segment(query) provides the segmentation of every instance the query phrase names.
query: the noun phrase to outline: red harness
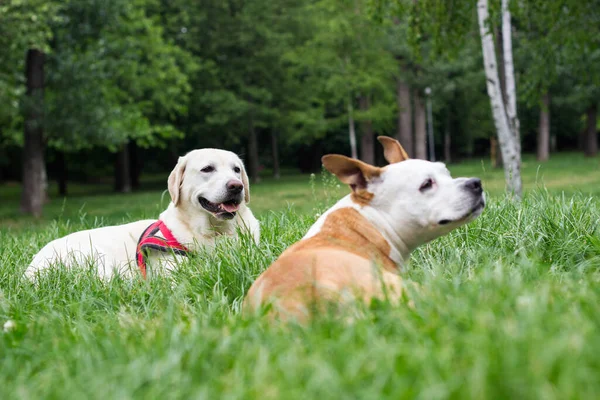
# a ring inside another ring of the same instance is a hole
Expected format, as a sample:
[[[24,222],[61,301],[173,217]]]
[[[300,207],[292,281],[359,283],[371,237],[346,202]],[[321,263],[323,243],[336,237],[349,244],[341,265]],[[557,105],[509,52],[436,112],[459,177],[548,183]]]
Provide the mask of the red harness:
[[[178,254],[186,257],[189,250],[184,246],[174,237],[172,233],[162,221],[159,220],[147,227],[140,237],[138,241],[136,253],[136,258],[138,266],[144,279],[146,278],[146,253],[148,249],[156,250],[161,252]],[[159,231],[165,237],[163,238],[155,236]]]

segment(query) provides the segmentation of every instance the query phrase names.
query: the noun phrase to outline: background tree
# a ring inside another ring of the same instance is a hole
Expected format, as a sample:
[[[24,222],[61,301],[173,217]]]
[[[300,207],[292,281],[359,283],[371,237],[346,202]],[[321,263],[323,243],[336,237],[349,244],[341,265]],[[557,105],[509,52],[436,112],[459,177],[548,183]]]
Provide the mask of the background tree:
[[[305,74],[311,76],[307,81],[314,93],[312,107],[301,114],[302,119],[300,123],[309,127],[321,123],[320,129],[325,131],[346,125],[351,149],[351,156],[358,157],[355,121],[363,121],[363,136],[371,134],[367,127],[371,124],[371,130],[386,124],[394,114],[393,97],[389,90],[396,72],[396,67],[393,57],[385,48],[385,29],[370,22],[364,3],[355,1],[323,0],[307,6],[312,16],[314,33],[312,37],[288,57],[294,62],[297,75]],[[371,159],[372,149],[365,149],[364,156]],[[363,145],[369,146],[372,142],[371,138],[364,138]]]
[[[504,71],[506,90],[506,99],[503,95],[498,70],[493,37],[490,28],[488,0],[478,0],[477,8],[483,52],[484,69],[486,76],[487,88],[503,160],[507,189],[518,197],[522,196],[522,182],[520,174],[521,162],[521,150],[519,128],[519,122],[516,109],[516,95],[512,48],[512,37],[511,18],[507,0],[502,0],[502,20]]]
[[[24,3],[14,0],[0,5],[0,45],[3,49],[0,56],[4,69],[3,77],[15,86],[7,90],[9,99],[21,94],[24,136],[23,137],[24,154],[22,168],[23,187],[21,199],[21,211],[37,216],[41,215],[43,204],[46,198],[47,178],[44,155],[45,146],[44,129],[44,107],[45,63],[51,37],[51,25],[57,18],[60,3],[49,1],[35,1]],[[25,72],[22,80],[14,76],[16,68]],[[14,115],[14,108],[9,105],[7,115]],[[21,85],[27,87],[23,94]]]
[[[51,61],[52,79],[49,83],[51,91],[48,108],[48,136],[50,146],[62,152],[73,152],[95,146],[105,147],[117,154],[115,166],[115,186],[118,191],[131,191],[129,143],[135,143],[143,147],[163,146],[169,138],[183,136],[174,124],[178,116],[186,112],[188,96],[191,89],[186,75],[195,69],[194,59],[163,36],[162,26],[154,24],[150,1],[117,1],[108,3],[95,0],[84,3],[78,2],[66,3],[61,22],[54,27],[55,35],[53,55]]]
[[[516,186],[515,163],[522,151],[540,152],[581,149],[591,156],[597,152],[600,10],[590,2],[526,0],[513,1],[487,0],[489,18],[477,19],[477,2],[380,0],[286,0],[278,2],[244,0],[192,2],[177,0],[27,2],[12,0],[0,4],[0,160],[0,180],[25,180],[26,186],[44,189],[44,176],[57,180],[60,195],[67,193],[66,179],[83,182],[113,182],[120,192],[136,188],[141,171],[161,177],[170,170],[179,155],[199,146],[228,148],[243,155],[254,182],[269,171],[276,177],[294,168],[306,173],[320,170],[320,155],[329,152],[353,154],[368,162],[382,161],[373,139],[380,134],[397,135],[412,156],[426,157],[424,88],[431,87],[435,150],[447,160],[474,157],[504,159],[509,187]],[[26,57],[29,49],[40,49],[44,54],[44,96],[32,85],[27,96]],[[496,99],[505,109],[494,119],[488,94],[481,31],[491,59],[497,60]],[[498,133],[495,120],[510,130],[515,159],[495,156]],[[503,47],[511,38],[515,68]],[[37,150],[32,150],[31,137],[41,138]]]

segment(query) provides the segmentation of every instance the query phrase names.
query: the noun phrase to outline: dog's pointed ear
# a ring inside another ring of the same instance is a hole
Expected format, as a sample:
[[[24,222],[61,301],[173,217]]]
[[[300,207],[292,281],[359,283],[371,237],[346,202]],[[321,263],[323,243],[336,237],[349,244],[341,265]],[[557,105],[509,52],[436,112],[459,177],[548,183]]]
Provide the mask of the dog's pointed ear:
[[[379,177],[382,171],[381,168],[376,167],[358,160],[341,155],[333,154],[322,156],[323,166],[330,172],[334,174],[340,181],[349,185],[352,189],[354,191],[366,188],[367,184],[375,178]]]
[[[244,165],[242,161],[242,169],[241,173],[242,177],[242,181],[244,188],[244,200],[247,205],[250,201],[249,183],[249,179]]]
[[[176,207],[180,202],[180,189],[182,184],[187,162],[187,158],[184,156],[179,158],[175,167],[170,174],[168,180],[168,189],[173,203]]]
[[[384,158],[391,164],[401,162],[409,159],[408,155],[404,149],[401,145],[397,140],[390,137],[384,136],[379,136],[377,139],[382,145],[384,149]]]

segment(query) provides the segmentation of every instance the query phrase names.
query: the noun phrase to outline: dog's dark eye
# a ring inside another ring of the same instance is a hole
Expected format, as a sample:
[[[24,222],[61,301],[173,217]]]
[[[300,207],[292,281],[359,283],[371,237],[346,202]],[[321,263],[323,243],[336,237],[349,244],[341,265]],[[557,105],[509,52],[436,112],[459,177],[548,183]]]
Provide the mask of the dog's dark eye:
[[[208,173],[212,172],[216,169],[214,167],[209,165],[210,166],[207,166],[201,169],[201,172]]]
[[[423,182],[419,189],[422,192],[432,188],[434,183],[432,179],[430,178],[429,178]]]
[[[240,168],[236,166],[236,167],[233,168],[233,171],[236,173],[240,173],[241,169]]]

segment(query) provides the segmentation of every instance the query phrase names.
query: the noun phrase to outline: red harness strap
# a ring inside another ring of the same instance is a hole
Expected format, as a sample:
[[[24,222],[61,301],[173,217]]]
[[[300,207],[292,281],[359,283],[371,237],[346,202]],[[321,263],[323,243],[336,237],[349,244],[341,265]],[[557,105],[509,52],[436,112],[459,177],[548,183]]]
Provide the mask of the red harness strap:
[[[147,227],[140,237],[138,241],[136,253],[136,258],[138,266],[144,279],[146,278],[146,250],[151,249],[167,253],[173,253],[179,255],[187,256],[189,251],[186,247],[179,243],[172,233],[162,221],[159,220]],[[163,238],[155,236],[159,231],[165,237]]]

